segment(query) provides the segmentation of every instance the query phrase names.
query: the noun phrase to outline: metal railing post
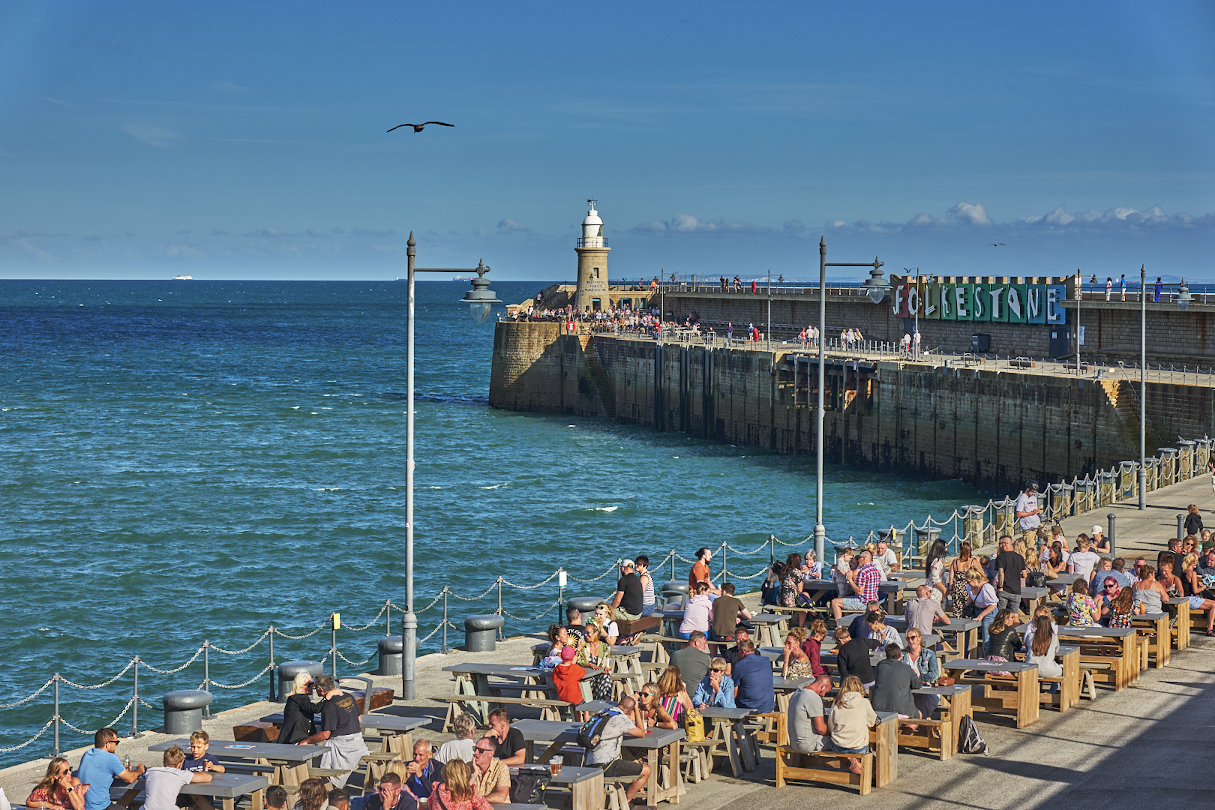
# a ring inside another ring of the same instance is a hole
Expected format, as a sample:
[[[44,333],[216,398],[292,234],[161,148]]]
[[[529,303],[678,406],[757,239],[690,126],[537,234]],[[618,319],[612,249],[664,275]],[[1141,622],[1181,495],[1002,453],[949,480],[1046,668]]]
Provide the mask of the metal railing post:
[[[137,726],[138,704],[139,700],[138,695],[138,672],[140,660],[137,655],[134,660],[133,673],[133,690],[131,730],[130,737],[135,739],[138,735]]]
[[[57,671],[53,676],[54,688],[54,713],[53,757],[58,757],[60,754],[60,713],[59,690],[60,675]]]
[[[210,692],[209,685],[209,650],[210,646],[208,640],[204,640],[203,644],[204,660],[204,672],[203,691]],[[203,714],[204,718],[210,718],[210,713],[209,704],[203,707]]]
[[[385,635],[391,635],[391,599],[385,601],[386,626]]]
[[[334,613],[330,615],[331,630],[331,649],[330,653],[331,659],[331,674],[335,681],[338,679],[337,666],[336,625],[334,621]]]
[[[497,615],[503,615],[502,600],[502,591],[503,579],[500,575],[497,580],[498,590],[498,600]],[[502,640],[504,637],[503,629],[505,622],[503,622],[503,626],[498,627],[498,639]]]
[[[727,575],[727,545],[723,542],[722,549],[722,565],[721,578],[720,582],[724,585]]]
[[[272,625],[268,627],[269,649],[269,659],[268,663],[270,667],[269,675],[270,677],[270,687],[269,698],[270,702],[277,702],[276,683],[277,679],[275,670],[274,655],[274,627]]]
[[[445,653],[448,651],[448,638],[447,634],[448,626],[448,597],[449,589],[445,586],[442,593],[443,599],[442,637],[442,652]]]
[[[770,534],[769,538],[770,558],[770,570],[773,565],[774,567],[775,558],[774,554],[775,550],[775,545],[776,539],[774,535]]]

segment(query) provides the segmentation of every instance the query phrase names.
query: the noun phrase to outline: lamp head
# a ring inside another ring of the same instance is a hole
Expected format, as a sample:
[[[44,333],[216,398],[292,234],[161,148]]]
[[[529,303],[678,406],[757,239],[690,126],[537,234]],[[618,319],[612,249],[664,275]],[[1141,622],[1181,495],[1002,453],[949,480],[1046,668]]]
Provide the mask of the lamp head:
[[[862,287],[866,292],[873,303],[880,304],[885,298],[889,288],[884,279],[884,275],[879,268],[881,264],[875,260],[874,267],[870,272],[870,278],[865,281]]]
[[[484,323],[488,318],[494,304],[500,304],[501,302],[493,291],[489,289],[490,282],[483,277],[491,268],[483,265],[483,261],[479,261],[479,265],[476,269],[477,278],[472,280],[472,289],[467,292],[461,301],[470,305],[470,314],[477,323]]]
[[[1193,298],[1183,278],[1176,297],[1176,303],[1180,311],[1185,312]]]

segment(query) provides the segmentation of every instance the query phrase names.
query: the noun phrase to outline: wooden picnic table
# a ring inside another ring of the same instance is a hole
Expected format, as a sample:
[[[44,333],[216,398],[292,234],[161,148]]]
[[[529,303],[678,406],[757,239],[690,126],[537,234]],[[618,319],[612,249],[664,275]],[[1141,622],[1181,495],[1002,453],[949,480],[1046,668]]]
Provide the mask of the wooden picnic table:
[[[1117,692],[1126,688],[1138,677],[1140,660],[1138,652],[1138,635],[1135,627],[1113,628],[1097,626],[1074,626],[1067,625],[1058,627],[1059,638],[1080,645],[1080,663],[1109,663],[1112,674],[1112,684]]]
[[[1136,627],[1141,635],[1147,637],[1147,647],[1150,659],[1158,670],[1169,663],[1172,644],[1170,623],[1170,614],[1164,611],[1155,613],[1132,614],[1132,626]]]
[[[700,710],[703,717],[711,721],[713,727],[711,733],[705,736],[711,741],[719,741],[717,745],[710,746],[705,753],[708,760],[708,772],[712,772],[714,756],[719,745],[724,742],[734,778],[740,778],[743,771],[752,772],[758,767],[759,753],[754,741],[744,723],[753,712],[745,708],[733,708],[708,707]]]
[[[622,746],[635,751],[646,750],[651,772],[645,788],[647,806],[655,807],[659,801],[671,801],[676,804],[682,789],[679,761],[680,741],[686,737],[684,730],[652,729],[643,737],[623,737]],[[566,744],[575,742],[580,724],[562,721],[521,720],[511,725],[523,735],[527,748],[527,761],[535,762],[535,742],[549,742],[548,748],[540,755],[540,759],[546,762]],[[666,749],[668,756],[669,768],[666,783],[662,783],[661,753]]]
[[[600,768],[569,765],[563,763],[558,774],[551,776],[551,784],[570,788],[571,794],[571,810],[602,810],[604,803],[604,771]],[[513,777],[518,774],[519,768],[513,766],[508,769]],[[546,773],[551,773],[550,764],[546,762],[542,764]]]
[[[971,692],[972,705],[991,712],[1012,714],[1015,718],[1017,728],[1024,728],[1038,721],[1040,708],[1040,692],[1037,665],[1032,663],[1006,662],[1002,663],[972,659],[957,659],[941,663],[942,670],[954,673],[958,681],[983,688]],[[995,679],[985,673],[1008,672],[1012,675],[1011,679]],[[981,678],[965,678],[966,672],[977,672],[985,674]],[[995,687],[1013,686],[1011,691],[995,691]]]
[[[952,637],[952,648],[943,643],[940,652],[944,655],[956,657],[967,657],[978,652],[978,637],[981,623],[973,619],[958,617],[950,617],[950,624],[933,623],[933,634],[942,637]],[[907,625],[906,616],[886,616],[885,623],[899,631],[904,638]]]
[[[213,806],[210,800],[214,798],[220,799],[224,810],[234,810],[236,800],[243,795],[251,795],[252,810],[264,810],[264,791],[270,784],[270,780],[265,776],[229,773],[212,773],[210,782],[188,783],[180,788],[180,794],[192,797],[197,810],[210,810]],[[120,807],[129,808],[146,786],[145,776],[141,776],[130,784],[119,780],[114,781],[110,794],[121,793],[114,801]]]
[[[403,762],[412,758],[412,731],[431,722],[433,718],[374,714],[365,714],[360,716],[361,731],[373,730],[379,733],[382,753],[396,753]],[[280,727],[285,719],[282,711],[259,718],[261,722],[266,722]]]
[[[812,682],[813,678],[786,678],[778,675],[773,678],[776,706],[777,711],[787,713],[790,699],[793,693],[798,689]]]
[[[870,730],[870,744],[875,755],[874,770],[874,787],[883,787],[896,779],[898,775],[898,714],[893,712],[876,712],[878,724]]]
[[[971,699],[972,687],[967,684],[956,684],[943,687],[939,686],[925,687],[913,690],[911,694],[934,695],[941,699],[938,709],[942,721],[949,723],[952,732],[951,739],[951,751],[942,759],[948,759],[957,748],[958,741],[960,737],[960,725],[963,717],[973,717],[973,711]]]
[[[641,645],[609,645],[611,655],[609,659],[612,666],[611,675],[616,676],[621,676],[624,686],[624,694],[632,694],[640,689],[646,679],[642,668],[641,655],[644,649]],[[538,666],[551,648],[551,644],[546,643],[533,645],[533,666]]]
[[[1176,620],[1170,635],[1175,631],[1177,648],[1179,652],[1189,646],[1191,625],[1189,601],[1187,597],[1178,597],[1165,600],[1163,606]]]
[[[307,745],[291,745],[275,743],[242,742],[211,739],[209,746],[209,753],[221,759],[247,761],[273,770],[272,784],[298,786],[309,777],[309,764],[313,759],[326,753],[329,746]],[[162,752],[175,745],[185,749],[189,748],[189,737],[184,737],[148,746],[150,752]]]
[[[768,646],[782,646],[783,642],[789,631],[788,614],[764,613],[757,613],[749,620],[754,630],[754,641],[757,646],[763,645]]]
[[[878,588],[879,594],[885,594],[885,611],[890,615],[898,613],[899,596],[906,590],[914,590],[926,581],[923,576],[913,576],[903,579],[888,579],[879,583]],[[832,579],[809,579],[803,581],[803,593],[813,602],[817,602],[830,591],[835,591],[837,586]],[[794,612],[795,609],[783,608],[777,605],[770,605],[766,608],[776,612]],[[807,590],[813,591],[807,594]]]

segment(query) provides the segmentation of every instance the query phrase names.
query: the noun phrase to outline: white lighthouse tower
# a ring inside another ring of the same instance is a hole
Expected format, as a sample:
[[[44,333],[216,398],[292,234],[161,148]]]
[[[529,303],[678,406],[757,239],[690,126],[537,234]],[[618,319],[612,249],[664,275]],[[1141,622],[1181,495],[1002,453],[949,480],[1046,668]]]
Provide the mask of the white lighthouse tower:
[[[597,201],[593,199],[588,199],[588,213],[582,224],[582,236],[578,239],[575,249],[578,256],[578,269],[575,305],[580,312],[592,312],[609,308],[607,257],[610,249],[603,232],[603,222],[596,209]]]

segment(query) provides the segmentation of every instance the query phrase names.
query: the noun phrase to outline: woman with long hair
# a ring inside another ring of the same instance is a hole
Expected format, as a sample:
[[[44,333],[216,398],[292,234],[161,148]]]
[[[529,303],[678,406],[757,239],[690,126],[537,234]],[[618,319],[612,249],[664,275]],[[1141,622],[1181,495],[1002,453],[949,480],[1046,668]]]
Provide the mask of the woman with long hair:
[[[784,607],[809,607],[808,601],[803,592],[803,579],[801,569],[802,559],[800,553],[794,552],[788,555],[781,576],[780,583],[777,593],[777,605]],[[800,610],[797,614],[797,623],[798,627],[804,626],[807,613]]]
[[[980,569],[972,567],[965,572],[966,602],[971,609],[974,619],[980,622],[980,639],[986,647],[998,601],[994,589],[990,584],[987,575]]]
[[[1015,660],[1015,653],[1020,652],[1022,648],[1021,638],[1016,629],[1020,622],[1019,613],[1015,610],[1005,608],[996,613],[990,628],[986,650],[988,660],[994,660],[1000,662],[1006,662]]]
[[[1144,563],[1139,570],[1139,581],[1135,583],[1133,600],[1135,605],[1144,612],[1153,613],[1163,612],[1163,603],[1169,599],[1169,595],[1163,585],[1155,579],[1155,569],[1149,564]]]
[[[563,625],[552,623],[548,629],[547,636],[550,648],[547,655],[559,657],[562,649],[566,646],[572,646],[568,631]]]
[[[810,661],[812,674],[816,676],[828,673],[828,669],[821,663],[821,648],[822,642],[828,634],[827,624],[821,619],[815,619],[811,624],[807,638],[803,641],[802,646]]]
[[[808,653],[804,650],[803,645],[809,635],[807,630],[803,627],[793,627],[786,637],[782,657],[782,677],[806,678],[813,677],[813,666]]]
[[[318,777],[311,777],[300,783],[299,799],[295,805],[295,810],[322,810],[328,807],[327,799],[328,793],[327,783]]]
[[[692,709],[693,705],[682,679],[680,670],[677,666],[671,665],[664,670],[657,683],[657,701],[666,711],[677,724],[681,724],[684,711]]]
[[[1129,586],[1120,589],[1109,605],[1108,612],[1108,626],[1112,628],[1122,628],[1131,627],[1134,608],[1134,589]]]
[[[907,647],[902,660],[911,666],[927,687],[934,686],[941,676],[939,661],[934,650],[924,646],[921,633],[917,628],[911,627],[906,632]],[[940,697],[936,695],[913,694],[913,700],[922,717],[929,719],[940,703]]]
[[[949,593],[951,600],[949,615],[954,618],[959,618],[964,616],[969,596],[968,592],[966,575],[971,566],[972,556],[972,548],[969,542],[963,541],[959,547],[959,556],[952,561],[949,570]]]
[[[584,638],[578,648],[577,663],[589,672],[593,669],[599,672],[591,679],[591,689],[593,698],[599,700],[610,700],[612,696],[610,649],[607,643],[602,640],[600,628],[593,623],[586,626]]]
[[[925,584],[931,588],[930,597],[942,605],[949,591],[943,580],[944,566],[942,559],[947,552],[947,546],[944,540],[938,537],[931,546],[927,555],[925,565],[926,579]]]
[[[84,805],[84,796],[91,786],[81,784],[80,780],[72,775],[72,770],[68,760],[63,757],[55,757],[49,763],[44,777],[35,787],[26,800],[26,806],[34,810],[81,810]]]
[[[599,601],[596,606],[592,621],[599,626],[603,638],[609,646],[616,644],[619,637],[619,631],[617,623],[612,620],[612,609],[609,603],[605,601]]]
[[[1191,553],[1184,556],[1182,582],[1184,595],[1189,599],[1190,610],[1207,610],[1207,623],[1206,636],[1215,636],[1215,600],[1208,598],[1208,593],[1203,585],[1196,572],[1197,558],[1196,554]]]
[[[842,681],[839,693],[830,710],[828,718],[828,726],[831,737],[833,751],[844,755],[840,762],[841,767],[847,767],[851,773],[859,774],[861,770],[859,758],[845,756],[849,754],[867,753],[869,749],[869,729],[877,725],[877,717],[868,698],[860,678],[850,674]]]
[[[470,766],[461,759],[453,759],[443,767],[443,782],[436,784],[431,798],[436,810],[492,810],[492,806],[480,793],[474,780]]]
[[[1062,666],[1055,659],[1059,644],[1053,621],[1049,615],[1036,615],[1033,621],[1033,633],[1029,646],[1026,663],[1037,663],[1040,676],[1051,677],[1061,677],[1063,673]]]

